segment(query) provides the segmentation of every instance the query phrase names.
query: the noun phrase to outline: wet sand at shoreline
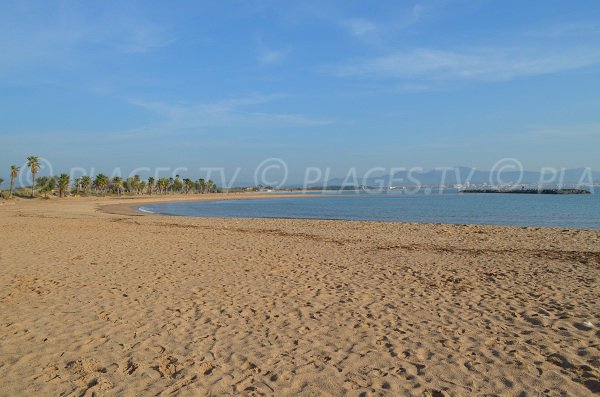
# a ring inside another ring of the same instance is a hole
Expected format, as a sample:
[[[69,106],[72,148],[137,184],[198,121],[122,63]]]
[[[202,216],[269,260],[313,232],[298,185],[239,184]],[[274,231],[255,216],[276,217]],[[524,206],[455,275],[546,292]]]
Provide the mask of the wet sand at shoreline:
[[[0,396],[31,395],[135,395],[196,396],[223,395],[340,396],[585,396],[600,391],[600,231],[511,227],[275,219],[212,219],[143,215],[131,210],[134,205],[175,198],[78,198],[59,200],[24,200],[0,205],[0,269]],[[244,194],[222,198],[265,197]]]

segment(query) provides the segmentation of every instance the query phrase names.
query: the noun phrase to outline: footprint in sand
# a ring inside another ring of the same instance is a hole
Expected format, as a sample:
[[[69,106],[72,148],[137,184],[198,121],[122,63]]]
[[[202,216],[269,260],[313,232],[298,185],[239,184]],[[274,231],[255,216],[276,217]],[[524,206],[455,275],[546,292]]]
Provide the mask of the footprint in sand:
[[[123,368],[123,373],[129,375],[131,375],[137,370],[138,366],[133,360],[134,359],[130,358],[124,363]]]
[[[158,364],[152,367],[154,369],[159,372],[162,377],[172,379],[176,378],[179,372],[177,370],[177,365],[178,361],[175,357],[171,356],[160,356],[157,358]]]
[[[198,365],[198,371],[204,375],[207,376],[211,374],[212,372],[216,367],[213,363],[209,362],[203,362]]]

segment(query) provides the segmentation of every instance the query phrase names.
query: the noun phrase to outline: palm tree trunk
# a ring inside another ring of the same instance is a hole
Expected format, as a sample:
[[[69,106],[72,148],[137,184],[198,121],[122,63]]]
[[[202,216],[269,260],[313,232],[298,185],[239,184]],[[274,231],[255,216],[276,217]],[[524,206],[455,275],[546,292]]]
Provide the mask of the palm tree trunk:
[[[32,173],[32,190],[31,195],[32,199],[34,197],[35,189],[35,173]]]
[[[11,177],[11,182],[10,186],[9,199],[12,198],[14,189],[14,177]]]

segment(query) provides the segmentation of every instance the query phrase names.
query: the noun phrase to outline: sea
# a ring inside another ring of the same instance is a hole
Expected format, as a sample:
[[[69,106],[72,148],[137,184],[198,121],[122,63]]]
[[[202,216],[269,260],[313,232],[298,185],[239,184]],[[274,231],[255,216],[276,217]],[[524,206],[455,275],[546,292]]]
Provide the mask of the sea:
[[[330,191],[306,193],[304,198],[289,194],[272,193],[272,198],[180,202],[148,204],[138,208],[141,212],[180,216],[230,218],[284,218],[362,221],[405,222],[447,224],[477,224],[590,229],[600,229],[600,194],[592,189],[593,194],[585,195],[500,194],[488,193],[461,193],[457,191],[422,191],[418,192],[400,191],[345,191],[334,193]]]

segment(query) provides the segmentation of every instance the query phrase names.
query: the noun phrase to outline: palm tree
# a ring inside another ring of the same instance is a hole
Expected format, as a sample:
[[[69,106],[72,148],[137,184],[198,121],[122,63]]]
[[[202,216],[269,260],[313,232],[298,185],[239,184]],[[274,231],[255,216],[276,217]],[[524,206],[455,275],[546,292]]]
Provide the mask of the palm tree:
[[[98,174],[95,179],[94,181],[94,185],[97,191],[99,190],[103,194],[105,190],[109,183],[109,179],[106,175],[102,174]]]
[[[132,183],[132,187],[135,193],[138,194],[139,194],[141,179],[139,175],[134,175]]]
[[[134,182],[132,177],[128,177],[124,182],[123,184],[125,187],[127,192],[133,192],[134,186]]]
[[[0,186],[4,181],[4,179],[2,178],[0,178]],[[3,197],[1,190],[0,191],[0,197]]]
[[[157,186],[160,192],[164,194],[166,193],[171,183],[169,178],[160,178],[157,183]]]
[[[69,186],[70,180],[70,178],[68,174],[62,173],[57,178],[58,185],[59,191],[59,197],[64,197],[67,190]]]
[[[184,192],[185,193],[187,194],[191,192],[193,188],[194,184],[192,180],[188,178],[184,178],[183,180]]]
[[[35,177],[38,172],[40,167],[39,158],[38,156],[31,156],[27,157],[27,165],[30,169],[32,174],[32,191],[31,196],[34,197],[35,189]]]
[[[206,183],[204,178],[200,178],[199,181],[199,187],[200,193],[204,194],[206,189]]]
[[[76,194],[79,195],[81,188],[81,178],[75,178],[74,182],[76,187]]]
[[[51,193],[54,189],[56,185],[56,178],[54,177],[50,177],[44,176],[37,179],[37,189],[44,194],[44,198],[48,198],[48,193]]]
[[[184,186],[181,181],[180,179],[180,175],[175,175],[175,178],[173,182],[173,189],[176,193],[177,192],[181,193],[182,189]]]
[[[207,183],[207,189],[209,193],[213,193],[216,192],[216,186],[213,181],[209,179]]]
[[[18,175],[20,168],[15,165],[11,165],[10,172],[11,183],[10,185],[9,198],[12,198],[14,190],[14,181]]]
[[[150,195],[151,195],[154,188],[155,182],[155,178],[153,177],[149,177],[148,180],[147,187],[149,196]]]
[[[84,193],[88,193],[87,192],[92,183],[91,177],[89,176],[82,176],[81,179],[80,184],[81,182],[81,187]]]
[[[122,192],[123,186],[123,180],[121,177],[117,176],[115,176],[112,180],[113,189],[116,189],[117,194],[120,196]]]

